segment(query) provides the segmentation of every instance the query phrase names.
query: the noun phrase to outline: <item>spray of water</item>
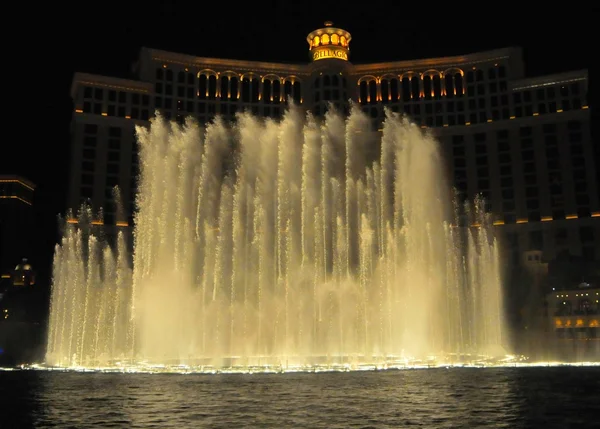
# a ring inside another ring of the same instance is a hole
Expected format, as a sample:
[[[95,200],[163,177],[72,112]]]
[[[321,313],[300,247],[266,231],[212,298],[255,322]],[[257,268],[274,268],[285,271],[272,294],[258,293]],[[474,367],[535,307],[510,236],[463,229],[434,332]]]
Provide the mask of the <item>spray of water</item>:
[[[437,141],[406,120],[388,111],[382,135],[375,139],[369,128],[369,119],[355,107],[347,119],[331,111],[321,122],[291,105],[281,122],[241,114],[234,126],[217,119],[204,129],[191,119],[182,126],[167,122],[158,114],[149,128],[137,128],[141,165],[131,264],[122,233],[110,247],[95,233],[89,209],[81,209],[78,224],[67,223],[62,243],[56,246],[47,357],[48,365],[95,367],[125,362],[217,368],[238,367],[310,367],[316,365],[381,365],[429,359],[456,363],[503,345],[505,336],[498,249],[480,201],[467,206],[470,223],[479,227],[458,228],[458,211],[446,178]],[[369,160],[373,145],[378,145],[379,159]]]

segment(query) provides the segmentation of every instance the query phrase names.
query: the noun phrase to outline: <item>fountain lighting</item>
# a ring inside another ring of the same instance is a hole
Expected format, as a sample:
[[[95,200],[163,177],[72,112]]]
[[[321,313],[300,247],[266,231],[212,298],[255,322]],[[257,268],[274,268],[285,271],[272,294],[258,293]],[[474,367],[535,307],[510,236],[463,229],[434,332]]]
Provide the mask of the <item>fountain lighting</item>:
[[[103,239],[101,222],[84,206],[74,222],[65,222],[64,235],[55,252],[46,365],[50,367],[107,371],[190,372],[264,372],[397,369],[429,367],[511,365],[520,358],[505,359],[506,333],[502,300],[499,248],[481,201],[458,203],[449,184],[438,142],[408,120],[388,111],[382,133],[370,132],[370,119],[354,106],[346,119],[332,110],[320,121],[291,105],[280,122],[240,113],[235,124],[227,124],[218,118],[204,128],[190,118],[181,126],[156,115],[149,128],[137,128],[141,168],[131,259],[124,229],[119,227],[116,241],[109,243]]]

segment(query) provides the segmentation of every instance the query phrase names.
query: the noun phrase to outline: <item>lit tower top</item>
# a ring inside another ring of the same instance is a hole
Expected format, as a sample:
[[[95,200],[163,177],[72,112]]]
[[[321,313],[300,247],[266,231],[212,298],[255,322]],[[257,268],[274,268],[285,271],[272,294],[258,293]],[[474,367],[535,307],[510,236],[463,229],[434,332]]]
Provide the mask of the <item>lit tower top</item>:
[[[306,37],[309,44],[310,59],[314,61],[325,59],[335,59],[348,61],[349,55],[349,44],[351,40],[351,34],[345,30],[333,27],[333,23],[327,20],[324,24],[325,27],[313,31]]]

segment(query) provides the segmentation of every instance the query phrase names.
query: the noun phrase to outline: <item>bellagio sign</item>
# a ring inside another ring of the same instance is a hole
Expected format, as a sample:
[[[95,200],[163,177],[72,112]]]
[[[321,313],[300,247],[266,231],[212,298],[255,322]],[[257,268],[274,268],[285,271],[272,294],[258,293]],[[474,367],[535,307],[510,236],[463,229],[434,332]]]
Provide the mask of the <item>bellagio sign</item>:
[[[323,59],[338,59],[348,61],[348,53],[346,49],[341,48],[323,47],[325,48],[316,49],[312,51],[312,60],[315,61]]]

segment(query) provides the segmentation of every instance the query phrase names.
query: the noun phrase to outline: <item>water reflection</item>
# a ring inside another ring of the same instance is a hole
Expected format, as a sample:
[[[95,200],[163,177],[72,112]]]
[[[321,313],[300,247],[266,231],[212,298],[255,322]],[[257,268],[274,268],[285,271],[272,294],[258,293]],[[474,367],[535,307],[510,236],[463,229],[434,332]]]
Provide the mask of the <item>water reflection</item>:
[[[407,427],[464,428],[487,427],[519,429],[535,427],[554,428],[574,427],[587,428],[598,422],[595,409],[600,399],[600,368],[551,368],[505,369],[450,369],[341,373],[236,375],[122,374],[59,373],[35,371],[0,373],[0,384],[3,398],[10,398],[10,427],[62,427],[90,428],[94,427],[169,428],[196,427],[227,428],[244,426],[259,427]]]

